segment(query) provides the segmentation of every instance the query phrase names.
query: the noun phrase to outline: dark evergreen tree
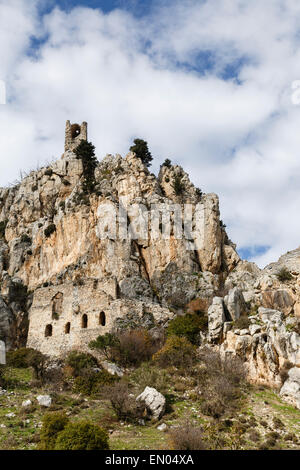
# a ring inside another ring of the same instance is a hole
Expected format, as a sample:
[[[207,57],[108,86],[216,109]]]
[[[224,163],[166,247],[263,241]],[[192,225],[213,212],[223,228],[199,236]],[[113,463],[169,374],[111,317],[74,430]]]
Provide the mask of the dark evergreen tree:
[[[97,166],[97,159],[95,155],[95,146],[90,142],[83,140],[82,139],[80,143],[74,151],[78,159],[81,159],[83,164],[83,188],[84,192],[91,193],[95,186],[95,170]]]
[[[147,142],[141,139],[135,139],[134,141],[134,145],[130,147],[130,151],[134,152],[138,158],[140,158],[144,164],[148,167],[151,165],[151,160],[152,162],[153,158],[148,148],[148,146]]]

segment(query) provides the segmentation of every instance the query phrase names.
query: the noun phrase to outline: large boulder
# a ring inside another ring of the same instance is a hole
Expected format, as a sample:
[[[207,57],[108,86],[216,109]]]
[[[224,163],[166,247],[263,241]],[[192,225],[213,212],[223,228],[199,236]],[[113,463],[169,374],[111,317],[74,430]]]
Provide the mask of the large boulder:
[[[11,345],[13,341],[12,336],[14,317],[11,311],[2,297],[1,295],[0,297],[0,337],[3,338],[8,346],[12,346]]]
[[[51,399],[50,395],[39,395],[38,397],[37,395],[37,400],[40,406],[46,407],[48,408],[50,407],[52,403],[52,399]]]
[[[300,368],[296,367],[295,367],[291,369],[290,369],[288,374],[288,378],[285,382],[280,391],[280,394],[284,399],[300,409]]]
[[[229,291],[229,293],[224,299],[225,304],[232,320],[234,321],[240,318],[241,314],[242,315],[246,308],[245,302],[242,291],[239,288],[235,287]]]
[[[226,319],[223,300],[221,297],[214,297],[212,304],[208,310],[208,337],[210,342],[216,342],[221,339],[223,328],[224,323]]]
[[[104,369],[108,372],[113,375],[117,375],[118,377],[122,377],[124,374],[123,370],[117,365],[108,361],[102,361],[101,364]]]
[[[285,289],[281,289],[279,290],[267,290],[262,293],[262,306],[266,308],[276,309],[282,312],[286,315],[290,314],[293,309],[295,302],[292,292]]]
[[[158,420],[162,417],[165,411],[166,404],[166,400],[164,396],[154,388],[147,386],[143,392],[135,400],[144,404],[148,414],[150,417]]]
[[[6,363],[6,349],[5,344],[4,342],[0,340],[0,364],[5,365]]]

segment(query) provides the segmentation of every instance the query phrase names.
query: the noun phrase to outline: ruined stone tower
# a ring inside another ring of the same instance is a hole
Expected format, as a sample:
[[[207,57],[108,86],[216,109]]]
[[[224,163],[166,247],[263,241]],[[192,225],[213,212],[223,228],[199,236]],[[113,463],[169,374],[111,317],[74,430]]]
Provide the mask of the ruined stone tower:
[[[82,124],[80,125],[75,123],[71,125],[70,120],[66,121],[65,138],[65,152],[69,150],[73,151],[79,144],[81,140],[87,140],[87,122],[82,122]]]

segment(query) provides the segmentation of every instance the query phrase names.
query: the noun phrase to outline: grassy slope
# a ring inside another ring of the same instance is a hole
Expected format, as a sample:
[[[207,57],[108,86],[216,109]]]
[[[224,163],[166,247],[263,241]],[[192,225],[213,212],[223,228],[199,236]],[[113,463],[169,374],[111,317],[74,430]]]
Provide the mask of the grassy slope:
[[[169,404],[167,412],[161,422],[167,423],[168,427],[181,425],[187,417],[195,425],[201,425],[204,430],[204,436],[208,439],[210,448],[217,447],[231,449],[253,449],[260,448],[262,443],[268,440],[268,448],[277,448],[290,449],[300,448],[300,411],[283,402],[277,394],[267,388],[257,387],[248,387],[239,411],[231,411],[226,425],[224,420],[217,423],[210,418],[201,414],[199,398],[192,393],[188,394],[184,386],[181,390],[174,388],[169,393]],[[10,385],[6,394],[0,396],[0,449],[35,449],[37,445],[42,416],[47,410],[37,405],[36,396],[48,392],[47,389],[34,388],[31,382],[32,378],[30,369],[8,369],[6,376],[10,379]],[[158,449],[171,449],[171,443],[168,433],[157,430],[158,423],[148,423],[142,426],[118,422],[107,401],[74,395],[70,391],[60,395],[55,395],[51,409],[56,410],[64,410],[73,421],[85,418],[106,428],[110,434],[110,448],[115,450]],[[27,409],[21,407],[22,401],[30,398],[34,405]],[[282,424],[275,419],[280,419]]]

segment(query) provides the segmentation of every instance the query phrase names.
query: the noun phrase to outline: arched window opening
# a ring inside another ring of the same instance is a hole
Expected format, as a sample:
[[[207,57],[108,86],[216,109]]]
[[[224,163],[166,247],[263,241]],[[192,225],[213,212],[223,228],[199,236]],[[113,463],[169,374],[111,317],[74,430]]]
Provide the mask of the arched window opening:
[[[88,318],[86,314],[85,313],[82,317],[81,326],[83,328],[87,328],[88,326]]]
[[[46,325],[45,332],[45,337],[51,337],[52,335],[52,326],[53,325],[50,324]]]
[[[67,324],[66,322],[65,329],[65,334],[69,334],[70,332],[71,325],[69,321]]]
[[[99,319],[99,323],[101,326],[105,326],[106,322],[106,316],[104,312],[102,311],[100,314]]]
[[[71,127],[71,136],[73,140],[75,138],[78,137],[81,132],[81,128],[80,125],[76,124],[72,124]]]

